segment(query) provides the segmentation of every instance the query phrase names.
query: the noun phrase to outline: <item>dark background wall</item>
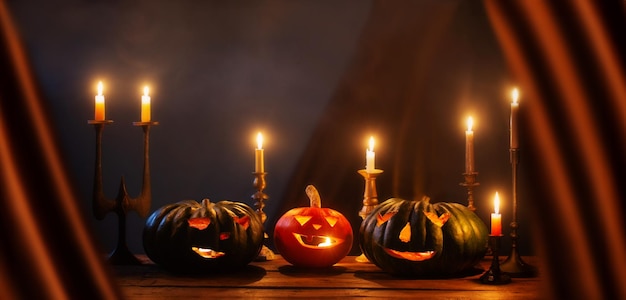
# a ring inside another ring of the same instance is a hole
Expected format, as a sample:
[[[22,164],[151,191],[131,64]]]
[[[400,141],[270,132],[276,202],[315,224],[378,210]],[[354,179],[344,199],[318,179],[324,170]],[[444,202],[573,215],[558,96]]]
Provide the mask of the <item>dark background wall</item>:
[[[106,253],[115,247],[117,220],[113,214],[98,222],[91,214],[91,196],[94,162],[94,130],[86,121],[92,118],[96,81],[104,81],[108,118],[116,121],[104,130],[103,160],[105,193],[114,198],[121,176],[125,176],[130,195],[137,195],[141,181],[142,133],[130,123],[139,120],[140,97],[143,84],[151,85],[152,117],[161,124],[151,131],[152,209],[183,199],[237,200],[251,205],[254,137],[257,131],[264,131],[266,155],[269,228],[286,208],[307,205],[303,184],[320,175],[307,176],[311,159],[306,150],[318,146],[312,134],[325,131],[335,103],[351,98],[341,91],[359,91],[353,97],[373,104],[373,108],[407,104],[406,98],[418,98],[414,117],[403,116],[402,120],[420,125],[409,125],[418,143],[407,143],[385,136],[382,123],[359,127],[348,124],[355,136],[325,146],[334,152],[352,158],[348,164],[341,164],[338,180],[345,180],[350,196],[324,202],[345,214],[357,228],[363,181],[355,171],[363,166],[367,136],[377,134],[377,166],[385,170],[379,191],[381,200],[392,196],[417,197],[419,192],[431,196],[434,201],[465,202],[465,189],[457,184],[462,181],[465,119],[469,112],[476,118],[476,167],[481,185],[476,192],[477,212],[487,223],[494,191],[501,191],[505,226],[510,220],[510,168],[508,162],[508,94],[515,83],[509,76],[480,1],[432,1],[400,2],[397,7],[370,1],[82,1],[74,0],[52,1],[9,1],[26,46],[56,128],[86,214]],[[132,251],[140,253],[143,220],[133,214],[129,218],[128,242]],[[403,184],[405,166],[394,160],[400,150],[415,151],[417,158],[406,163],[417,164]],[[521,206],[522,236],[528,238],[531,218],[527,207]],[[347,121],[376,112],[355,107]],[[379,73],[380,77],[359,77],[354,75],[359,69]],[[403,72],[395,66],[405,64],[420,72]],[[380,44],[382,50],[371,55],[372,41]],[[419,59],[402,62],[414,51]],[[398,94],[379,91],[390,85]],[[523,252],[529,252],[529,241],[521,244]],[[371,63],[384,66],[378,69],[367,68]],[[337,174],[326,172],[328,179]],[[386,97],[362,97],[369,94]],[[432,44],[432,34],[439,36]]]

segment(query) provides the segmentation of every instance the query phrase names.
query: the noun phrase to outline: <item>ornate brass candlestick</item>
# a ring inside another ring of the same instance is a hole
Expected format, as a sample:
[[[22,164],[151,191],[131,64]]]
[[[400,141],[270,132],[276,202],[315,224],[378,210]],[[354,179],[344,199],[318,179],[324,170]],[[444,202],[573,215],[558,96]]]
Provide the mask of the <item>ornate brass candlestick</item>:
[[[363,220],[377,207],[378,203],[378,199],[376,187],[376,177],[383,173],[383,170],[377,169],[368,172],[364,169],[358,170],[358,172],[365,180],[364,196],[363,201],[363,205],[361,209],[358,214]],[[370,262],[363,253],[355,259],[358,262]]]
[[[511,230],[510,236],[512,241],[511,248],[511,252],[506,260],[501,265],[501,270],[511,275],[511,277],[532,277],[536,276],[536,268],[524,262],[519,253],[517,247],[517,242],[518,236],[517,231],[518,227],[517,216],[517,167],[519,160],[519,153],[517,148],[510,148],[512,171],[512,188],[513,210],[513,219],[510,224]]]
[[[511,282],[511,277],[508,275],[503,273],[500,268],[498,252],[500,247],[500,243],[502,235],[496,236],[490,235],[489,239],[490,247],[493,257],[492,262],[490,267],[479,279],[481,283],[494,285],[507,284]]]
[[[474,205],[473,188],[480,185],[481,184],[476,181],[476,177],[478,174],[478,172],[471,172],[467,173],[463,173],[465,180],[466,181],[459,184],[467,188],[468,202],[468,207],[471,211],[475,211],[476,209]]]
[[[266,187],[266,182],[265,177],[267,173],[265,172],[255,172],[252,174],[256,177],[253,182],[253,185],[257,191],[251,197],[255,202],[256,212],[261,218],[262,223],[264,224],[267,218],[266,214],[263,210],[265,206],[265,201],[270,197],[263,192]],[[271,260],[275,259],[275,255],[272,250],[265,245],[264,244],[262,248],[255,261],[264,261]],[[268,237],[267,233],[264,233],[264,238],[267,239]]]
[[[94,125],[96,132],[96,149],[95,170],[92,202],[93,206],[93,213],[98,220],[102,220],[108,212],[113,212],[117,214],[118,218],[118,239],[116,248],[110,255],[108,260],[111,264],[118,265],[130,265],[141,264],[139,260],[129,251],[126,241],[126,216],[129,211],[136,211],[143,219],[147,216],[151,203],[151,191],[149,161],[149,133],[151,125],[157,125],[159,122],[134,122],[133,125],[142,127],[144,135],[144,153],[143,180],[141,192],[139,196],[134,198],[130,197],[126,188],[124,177],[122,177],[117,197],[114,199],[107,199],[103,190],[102,161],[102,133],[105,125],[113,123],[109,120],[100,121],[90,120],[87,123]]]

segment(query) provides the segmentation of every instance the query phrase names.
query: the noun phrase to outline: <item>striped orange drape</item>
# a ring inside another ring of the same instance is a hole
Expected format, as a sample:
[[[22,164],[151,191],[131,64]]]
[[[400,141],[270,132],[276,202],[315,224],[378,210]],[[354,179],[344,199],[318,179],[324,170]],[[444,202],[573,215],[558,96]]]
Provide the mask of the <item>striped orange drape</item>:
[[[4,1],[0,1],[0,205],[0,299],[119,299],[120,295],[109,275],[104,260],[87,227],[80,207],[59,152],[52,125],[45,113],[44,101],[38,92],[17,31]]]
[[[537,246],[543,255],[553,296],[564,299],[626,299],[626,257],[623,253],[626,248],[626,237],[624,217],[626,150],[624,143],[626,139],[626,50],[624,46],[625,18],[624,1],[489,1],[484,2],[489,18],[510,66],[525,94],[526,113],[523,118],[533,143],[528,149],[534,169],[531,180],[536,188],[530,201],[539,215],[537,227],[540,241]]]

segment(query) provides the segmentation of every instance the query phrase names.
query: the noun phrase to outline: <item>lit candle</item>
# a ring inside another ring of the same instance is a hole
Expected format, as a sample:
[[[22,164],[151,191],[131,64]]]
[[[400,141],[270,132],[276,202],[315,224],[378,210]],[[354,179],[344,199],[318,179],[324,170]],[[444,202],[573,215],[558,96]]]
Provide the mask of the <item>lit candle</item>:
[[[98,93],[95,97],[95,113],[94,120],[98,121],[102,121],[105,120],[105,99],[103,95],[103,85],[101,81],[100,81],[97,86],[97,91]]]
[[[151,99],[149,95],[149,87],[145,85],[144,90],[144,94],[141,99],[141,122],[150,122],[151,117],[151,113],[150,106]]]
[[[366,149],[366,172],[370,173],[374,171],[375,169],[375,161],[374,142],[374,138],[370,136],[369,145],[369,149]]]
[[[518,101],[519,93],[516,87],[512,92],[511,112],[510,119],[510,149],[517,149],[519,145],[518,142],[517,119],[519,105]]]
[[[465,132],[466,136],[466,144],[465,161],[465,165],[466,173],[470,173],[474,172],[474,134],[472,130],[473,120],[471,116],[467,120],[467,131]]]
[[[262,146],[263,142],[263,137],[260,131],[257,135],[257,147],[255,150],[255,173],[263,173],[264,171],[264,155]]]
[[[501,220],[501,214],[499,214],[499,208],[500,202],[499,197],[497,191],[494,198],[494,213],[491,214],[491,235],[494,236],[498,236],[502,235]]]

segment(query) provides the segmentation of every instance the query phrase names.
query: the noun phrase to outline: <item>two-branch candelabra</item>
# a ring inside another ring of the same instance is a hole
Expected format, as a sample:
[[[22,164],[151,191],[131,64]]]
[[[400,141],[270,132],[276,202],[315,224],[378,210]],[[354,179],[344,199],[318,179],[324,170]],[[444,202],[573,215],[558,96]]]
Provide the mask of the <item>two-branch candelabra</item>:
[[[98,220],[102,220],[109,212],[114,212],[118,217],[118,235],[117,246],[110,255],[108,260],[111,264],[120,265],[125,265],[140,264],[140,261],[129,251],[126,241],[126,214],[132,211],[136,211],[142,218],[146,217],[149,211],[151,203],[151,192],[149,158],[149,137],[150,127],[159,123],[157,122],[134,122],[132,125],[142,127],[144,135],[143,170],[143,180],[141,192],[138,197],[130,197],[127,191],[125,182],[122,176],[118,194],[115,199],[110,199],[105,196],[103,189],[102,160],[102,133],[105,125],[111,124],[114,121],[108,120],[89,120],[87,123],[93,125],[96,131],[96,147],[95,170],[92,201],[93,207],[93,213]]]

